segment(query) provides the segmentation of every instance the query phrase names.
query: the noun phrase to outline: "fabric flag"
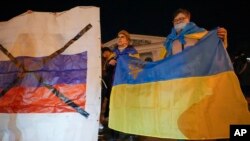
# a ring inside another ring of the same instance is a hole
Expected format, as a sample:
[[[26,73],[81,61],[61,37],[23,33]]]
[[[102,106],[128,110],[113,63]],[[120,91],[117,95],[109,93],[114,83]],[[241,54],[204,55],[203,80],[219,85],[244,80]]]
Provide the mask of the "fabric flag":
[[[100,33],[99,8],[79,6],[66,11],[54,13],[48,12],[28,12],[15,17],[7,21],[0,23],[0,126],[0,140],[3,141],[66,141],[96,141],[98,137],[100,102],[100,77],[101,73],[100,46]]]
[[[216,30],[212,30],[194,46],[186,49],[183,52],[156,62],[144,62],[132,57],[126,56],[119,57],[115,77],[114,84],[111,95],[111,99],[109,121],[109,127],[122,132],[147,136],[163,138],[186,139],[204,139],[229,138],[229,128],[231,124],[250,124],[250,115],[245,97],[242,93],[238,80],[235,74],[229,57],[220,40],[217,36]]]

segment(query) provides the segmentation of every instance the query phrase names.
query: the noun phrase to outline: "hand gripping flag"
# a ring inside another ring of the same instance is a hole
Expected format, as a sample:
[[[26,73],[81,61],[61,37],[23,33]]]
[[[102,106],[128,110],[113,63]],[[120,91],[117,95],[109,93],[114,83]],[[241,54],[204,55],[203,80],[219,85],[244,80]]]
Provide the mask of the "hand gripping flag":
[[[0,131],[0,140],[11,140],[40,141],[49,140],[53,141],[57,140],[64,141],[73,140],[78,141],[87,140],[97,140],[98,125],[100,101],[100,56],[100,42],[99,9],[95,7],[75,7],[75,8],[59,13],[39,12],[25,13],[5,22],[1,22],[0,27],[1,34],[0,37]]]
[[[156,62],[144,62],[137,59],[126,56],[119,57],[116,70],[114,84],[111,95],[111,99],[109,121],[109,127],[113,129],[127,133],[163,138],[186,139],[206,139],[229,138],[229,129],[231,124],[250,124],[250,115],[247,104],[234,71],[228,55],[222,44],[221,40],[217,37],[216,30],[212,30],[194,46],[186,49],[183,52]]]

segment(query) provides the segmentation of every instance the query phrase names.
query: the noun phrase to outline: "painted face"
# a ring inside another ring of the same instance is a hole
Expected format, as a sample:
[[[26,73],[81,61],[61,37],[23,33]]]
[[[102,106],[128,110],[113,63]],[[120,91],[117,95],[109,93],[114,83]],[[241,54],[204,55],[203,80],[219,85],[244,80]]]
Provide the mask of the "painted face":
[[[119,34],[117,38],[118,38],[118,43],[117,41],[118,46],[123,47],[127,47],[128,45],[128,40],[124,34]]]
[[[190,20],[188,16],[183,13],[179,13],[174,19],[173,21],[174,27],[176,31],[176,32],[180,32],[186,25],[187,24],[191,21]]]

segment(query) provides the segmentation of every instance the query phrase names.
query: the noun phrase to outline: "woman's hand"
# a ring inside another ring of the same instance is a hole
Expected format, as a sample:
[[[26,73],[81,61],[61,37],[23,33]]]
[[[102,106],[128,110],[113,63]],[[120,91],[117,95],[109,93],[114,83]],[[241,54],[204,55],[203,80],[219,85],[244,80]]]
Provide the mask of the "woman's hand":
[[[223,27],[219,27],[217,30],[217,34],[219,38],[223,41],[224,46],[226,49],[228,45],[227,38],[227,30]]]
[[[115,59],[113,59],[109,61],[109,65],[115,66],[117,62]]]

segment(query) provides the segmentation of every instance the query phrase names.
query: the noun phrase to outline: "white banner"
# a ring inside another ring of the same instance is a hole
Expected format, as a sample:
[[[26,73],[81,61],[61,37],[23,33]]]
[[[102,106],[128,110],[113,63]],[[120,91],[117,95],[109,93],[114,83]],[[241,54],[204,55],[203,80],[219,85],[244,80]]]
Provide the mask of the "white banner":
[[[71,10],[56,13],[48,12],[27,12],[13,18],[8,21],[0,22],[0,42],[1,46],[0,55],[0,140],[5,141],[97,141],[98,135],[101,88],[100,84],[101,68],[100,45],[101,47],[100,34],[100,30],[99,7],[92,7],[83,6],[70,9]],[[65,47],[59,54],[52,54]],[[81,60],[86,62],[77,62]]]

